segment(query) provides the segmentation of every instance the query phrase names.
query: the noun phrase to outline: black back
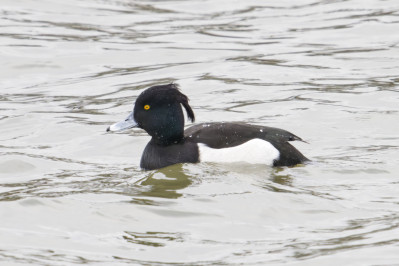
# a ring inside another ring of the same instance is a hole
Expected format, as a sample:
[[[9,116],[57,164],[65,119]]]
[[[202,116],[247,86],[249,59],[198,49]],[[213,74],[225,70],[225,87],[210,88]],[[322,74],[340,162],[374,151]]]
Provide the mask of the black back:
[[[287,141],[291,141],[298,140],[302,141],[302,139],[295,135],[285,130],[269,127],[245,124],[246,123],[204,123],[195,125],[185,130],[185,137],[190,140],[197,143],[202,143],[212,148],[218,149],[232,147],[240,145],[248,141],[256,138],[268,141],[270,143],[280,152],[280,156],[278,160],[274,161],[274,166],[292,166],[309,160]]]

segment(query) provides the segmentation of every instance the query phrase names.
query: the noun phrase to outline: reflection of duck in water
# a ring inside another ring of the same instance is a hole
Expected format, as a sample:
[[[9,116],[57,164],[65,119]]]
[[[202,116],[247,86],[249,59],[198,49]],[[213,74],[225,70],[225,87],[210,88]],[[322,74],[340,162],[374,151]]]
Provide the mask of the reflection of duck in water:
[[[178,198],[183,195],[176,191],[186,188],[192,184],[192,177],[187,175],[184,171],[182,165],[178,164],[167,168],[161,169],[151,173],[147,176],[137,182],[141,187],[149,188],[139,193],[141,196],[145,196],[165,198]]]
[[[276,166],[291,166],[305,162],[307,158],[288,142],[302,139],[289,132],[281,129],[240,123],[204,123],[195,125],[184,130],[184,116],[181,104],[185,109],[190,120],[194,121],[194,114],[188,102],[187,96],[181,93],[175,83],[166,85],[154,86],[142,92],[137,99],[133,111],[125,120],[108,127],[107,131],[118,131],[134,127],[142,128],[152,137],[142,155],[140,166],[147,170],[156,169],[179,163],[196,163],[201,161],[224,162],[245,161],[251,163],[261,163]]]

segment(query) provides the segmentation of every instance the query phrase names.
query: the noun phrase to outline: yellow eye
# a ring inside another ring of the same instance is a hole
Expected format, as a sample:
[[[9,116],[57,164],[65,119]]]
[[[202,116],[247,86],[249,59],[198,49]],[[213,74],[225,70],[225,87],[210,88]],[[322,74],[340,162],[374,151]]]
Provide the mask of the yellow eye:
[[[145,110],[149,110],[150,109],[150,105],[145,105],[144,108]]]

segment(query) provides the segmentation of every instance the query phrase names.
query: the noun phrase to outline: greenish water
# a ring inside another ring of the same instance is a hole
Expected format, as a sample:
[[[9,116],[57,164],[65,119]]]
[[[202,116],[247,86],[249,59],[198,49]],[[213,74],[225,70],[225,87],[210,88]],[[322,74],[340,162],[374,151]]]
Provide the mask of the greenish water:
[[[0,10],[0,89],[0,265],[9,265],[363,265],[398,265],[399,257],[399,158],[399,77],[399,6],[395,0],[345,1],[127,1],[26,1],[3,0]],[[127,115],[139,93],[147,87],[174,81],[179,83],[183,92],[189,96],[198,122],[217,121],[241,121],[287,129],[310,143],[295,143],[296,147],[313,160],[311,164],[290,168],[276,168],[247,164],[185,164],[147,172],[139,170],[141,153],[149,138],[145,132],[136,129],[122,134],[106,134],[106,127]]]

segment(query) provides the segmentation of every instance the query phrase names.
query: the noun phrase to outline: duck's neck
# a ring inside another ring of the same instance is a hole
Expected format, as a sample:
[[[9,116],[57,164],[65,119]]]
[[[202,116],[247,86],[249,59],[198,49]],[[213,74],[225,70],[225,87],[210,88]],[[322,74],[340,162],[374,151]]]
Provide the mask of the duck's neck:
[[[174,132],[173,134],[170,132],[163,130],[162,133],[155,132],[155,133],[152,137],[152,142],[157,144],[158,145],[167,146],[165,145],[177,144],[184,140],[184,134],[183,130],[181,133]]]
[[[184,136],[184,120],[182,121],[180,117],[179,118],[174,120],[169,117],[169,121],[164,121],[159,128],[158,128],[152,132],[151,131],[152,141],[159,145],[168,145],[180,143],[183,140]]]

